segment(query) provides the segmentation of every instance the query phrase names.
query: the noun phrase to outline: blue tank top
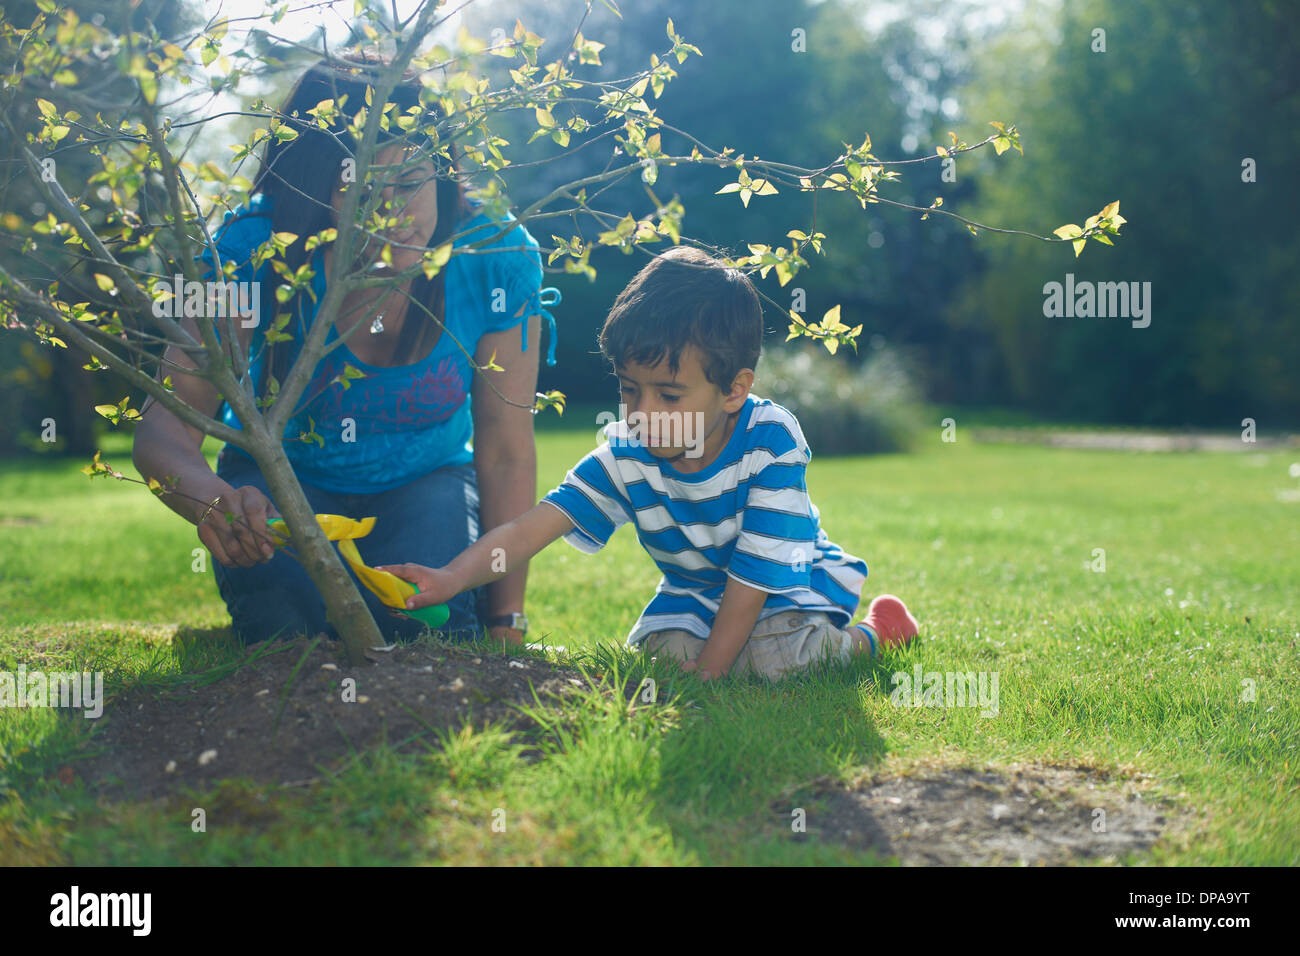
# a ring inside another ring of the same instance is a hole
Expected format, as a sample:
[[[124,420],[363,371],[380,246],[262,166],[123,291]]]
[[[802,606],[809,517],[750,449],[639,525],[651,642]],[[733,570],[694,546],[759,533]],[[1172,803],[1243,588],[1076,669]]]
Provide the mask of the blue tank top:
[[[548,364],[554,366],[555,322],[544,306],[559,300],[542,300],[542,292],[558,294],[558,290],[540,288],[542,272],[538,243],[522,224],[497,240],[470,253],[453,255],[445,267],[445,327],[431,353],[419,363],[394,367],[373,366],[360,360],[343,344],[320,360],[283,433],[285,451],[300,481],[337,493],[376,493],[394,489],[437,468],[472,461],[471,360],[481,336],[521,325],[524,350],[528,349],[526,316],[542,314],[550,337]],[[266,263],[254,277],[249,255],[271,235],[271,199],[258,193],[236,214],[229,213],[215,241],[223,260],[237,263],[235,280],[260,279],[262,312],[250,343],[250,376],[256,388],[261,382],[265,330],[278,308],[273,289],[282,282]],[[321,249],[312,257],[314,301],[304,294],[301,321],[289,325],[294,341],[280,341],[276,348],[299,348],[326,290]],[[456,247],[479,241],[501,228],[473,204],[474,214],[458,225],[455,233],[482,224],[486,227],[454,241]],[[233,428],[243,428],[229,404],[223,401],[219,420]],[[346,389],[333,378],[342,377],[347,364],[366,376],[351,379]],[[311,427],[323,442],[299,440]],[[329,329],[328,343],[338,339],[337,328]],[[228,453],[246,454],[239,447],[227,444]],[[516,220],[509,212],[501,224]],[[515,313],[526,304],[522,317]]]

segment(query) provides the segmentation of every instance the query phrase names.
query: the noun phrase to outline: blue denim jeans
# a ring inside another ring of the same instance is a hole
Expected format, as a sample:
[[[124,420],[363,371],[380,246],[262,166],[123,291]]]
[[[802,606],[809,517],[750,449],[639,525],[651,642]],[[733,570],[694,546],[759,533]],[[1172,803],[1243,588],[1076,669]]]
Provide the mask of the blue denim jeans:
[[[362,559],[370,566],[411,562],[438,568],[450,562],[479,537],[479,513],[476,474],[472,464],[442,467],[391,491],[371,494],[339,494],[299,482],[314,512],[337,514],[359,519],[374,516],[377,522],[369,535],[354,540]],[[326,618],[326,607],[319,591],[297,560],[280,548],[271,559],[248,568],[230,567],[212,561],[218,589],[232,617],[232,630],[244,643],[251,644],[276,637],[325,632],[335,640],[340,635]],[[457,641],[478,635],[482,589],[462,593],[449,602],[450,617],[439,633]],[[410,617],[393,615],[373,593],[361,585],[354,572],[344,563],[389,643],[418,637],[426,626]],[[233,487],[256,486],[278,507],[257,464],[248,457],[225,446],[220,453],[216,474]]]

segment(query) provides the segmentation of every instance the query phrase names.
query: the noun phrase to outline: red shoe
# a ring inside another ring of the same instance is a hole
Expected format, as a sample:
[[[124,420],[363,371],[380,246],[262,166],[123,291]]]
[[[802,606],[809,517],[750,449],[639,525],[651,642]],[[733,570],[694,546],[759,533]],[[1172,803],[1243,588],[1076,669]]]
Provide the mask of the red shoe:
[[[871,603],[862,623],[876,635],[881,645],[888,646],[905,646],[918,632],[918,624],[901,599],[889,594],[877,596]]]

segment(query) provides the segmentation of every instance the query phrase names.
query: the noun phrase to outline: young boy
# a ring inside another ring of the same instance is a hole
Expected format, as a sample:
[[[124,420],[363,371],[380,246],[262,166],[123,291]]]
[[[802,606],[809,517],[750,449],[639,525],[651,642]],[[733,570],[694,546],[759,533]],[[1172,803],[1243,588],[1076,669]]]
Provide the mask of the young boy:
[[[627,645],[677,659],[706,680],[730,672],[754,672],[775,679],[830,655],[846,663],[852,653],[876,654],[880,644],[906,644],[917,632],[917,623],[900,600],[887,594],[874,599],[864,621],[850,626],[868,566],[829,541],[806,491],[805,470],[811,455],[796,418],[784,408],[750,394],[763,333],[760,299],[747,277],[694,248],[677,246],[652,260],[617,297],[600,334],[600,346],[619,378],[625,419],[606,426],[608,442],[589,454],[535,508],[484,536],[443,569],[403,563],[382,568],[420,586],[408,608],[436,604],[499,577],[561,536],[584,553],[598,552],[621,523],[634,521],[640,542],[664,574],[654,596],[628,636]]]

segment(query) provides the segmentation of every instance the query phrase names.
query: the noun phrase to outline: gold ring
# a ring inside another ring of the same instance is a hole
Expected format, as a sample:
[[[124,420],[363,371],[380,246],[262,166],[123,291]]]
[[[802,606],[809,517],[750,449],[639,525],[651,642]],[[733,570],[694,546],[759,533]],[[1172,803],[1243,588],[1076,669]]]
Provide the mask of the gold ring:
[[[201,524],[205,521],[214,508],[218,501],[220,501],[222,496],[218,494],[208,506],[198,523]]]

